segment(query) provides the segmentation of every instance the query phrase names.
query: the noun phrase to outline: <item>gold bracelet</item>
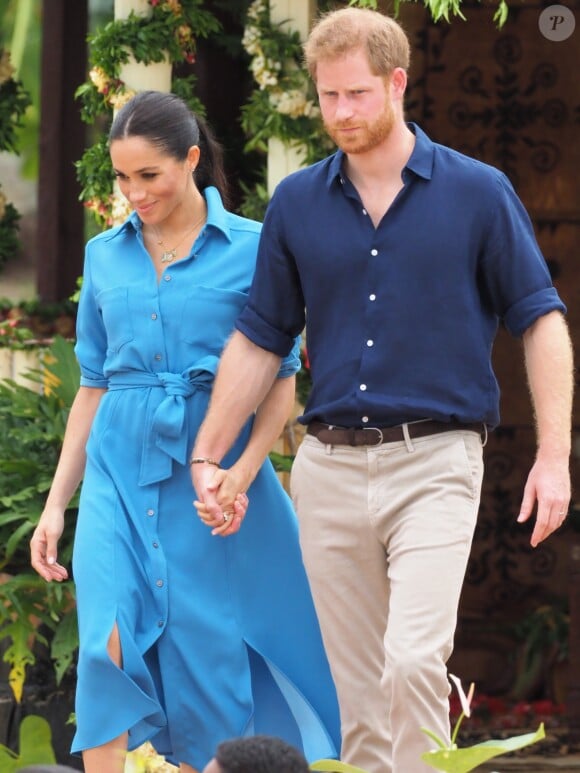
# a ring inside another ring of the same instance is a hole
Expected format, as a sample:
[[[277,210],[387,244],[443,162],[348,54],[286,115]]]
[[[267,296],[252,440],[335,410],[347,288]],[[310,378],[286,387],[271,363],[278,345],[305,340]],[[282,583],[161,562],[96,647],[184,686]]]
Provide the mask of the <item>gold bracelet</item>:
[[[216,466],[221,469],[220,463],[213,459],[208,457],[192,457],[189,462],[190,465],[201,463],[205,463]]]

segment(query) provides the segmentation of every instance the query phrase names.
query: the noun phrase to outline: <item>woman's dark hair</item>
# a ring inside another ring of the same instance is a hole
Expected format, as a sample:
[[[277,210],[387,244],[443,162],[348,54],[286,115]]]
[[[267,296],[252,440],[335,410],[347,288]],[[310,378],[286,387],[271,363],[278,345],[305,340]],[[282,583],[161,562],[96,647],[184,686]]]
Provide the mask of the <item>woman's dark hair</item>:
[[[174,94],[155,91],[143,91],[138,93],[118,111],[109,132],[109,143],[128,137],[141,137],[156,146],[161,152],[180,161],[184,161],[191,146],[196,145],[200,146],[200,159],[194,174],[196,184],[200,191],[211,184],[219,190],[226,208],[229,202],[228,185],[223,163],[223,151],[206,122],[191,111],[185,102]]]
[[[277,773],[309,773],[309,764],[300,751],[280,738],[264,735],[251,736],[253,737],[231,739],[222,743],[216,749],[215,758],[223,773]]]

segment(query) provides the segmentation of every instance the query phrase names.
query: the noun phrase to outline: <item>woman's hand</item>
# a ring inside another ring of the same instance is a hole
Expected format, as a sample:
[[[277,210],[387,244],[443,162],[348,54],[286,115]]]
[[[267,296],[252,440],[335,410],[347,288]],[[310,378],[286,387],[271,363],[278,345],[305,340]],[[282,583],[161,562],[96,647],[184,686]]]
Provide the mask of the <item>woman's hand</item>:
[[[45,508],[30,541],[31,559],[31,564],[38,574],[48,582],[55,580],[60,582],[69,578],[66,568],[57,563],[58,553],[57,549],[58,541],[64,529],[64,512],[58,508]]]
[[[200,518],[205,525],[212,528],[212,535],[229,536],[239,531],[248,506],[248,499],[242,487],[244,483],[244,476],[234,467],[227,469],[220,469],[212,472],[211,480],[205,484],[205,489],[217,503],[220,507],[209,506],[204,502],[196,500],[194,505]]]

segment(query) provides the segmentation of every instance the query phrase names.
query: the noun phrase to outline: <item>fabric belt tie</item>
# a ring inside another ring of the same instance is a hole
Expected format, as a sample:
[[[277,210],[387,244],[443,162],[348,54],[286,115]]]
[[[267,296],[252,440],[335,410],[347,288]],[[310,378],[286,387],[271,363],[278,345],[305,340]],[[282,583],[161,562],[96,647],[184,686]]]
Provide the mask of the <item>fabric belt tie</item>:
[[[148,403],[147,415],[144,430],[139,485],[146,485],[159,482],[170,477],[172,473],[172,460],[185,465],[188,449],[188,436],[186,400],[199,391],[210,392],[212,387],[218,363],[218,357],[208,356],[195,365],[179,374],[168,372],[157,373],[144,371],[126,372],[112,375],[107,388],[112,391],[136,388],[150,388],[151,392]],[[203,418],[205,406],[200,412],[199,421]],[[162,389],[165,393],[158,393]]]
[[[404,426],[408,431],[408,437],[412,439],[448,431],[472,431],[480,433],[484,430],[484,423],[476,423],[444,422],[428,419],[387,427],[349,428],[338,427],[320,422],[311,422],[307,427],[307,434],[314,436],[322,443],[330,445],[369,446],[377,446],[384,443],[406,441]]]

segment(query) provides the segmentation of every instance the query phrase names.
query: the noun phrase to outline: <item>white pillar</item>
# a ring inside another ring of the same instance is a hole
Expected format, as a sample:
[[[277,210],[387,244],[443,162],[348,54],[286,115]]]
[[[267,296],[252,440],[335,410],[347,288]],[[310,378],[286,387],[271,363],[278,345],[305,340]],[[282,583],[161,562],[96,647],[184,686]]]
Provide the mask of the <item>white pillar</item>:
[[[305,155],[303,147],[297,143],[290,145],[283,143],[276,138],[269,139],[267,181],[268,191],[270,196],[278,182],[290,173],[300,168],[304,163]],[[298,31],[302,40],[306,39],[317,8],[317,0],[270,0],[270,14],[273,23],[283,23],[287,29]]]
[[[133,91],[154,90],[166,92],[171,92],[172,68],[171,63],[167,57],[162,62],[146,64],[141,62],[136,62],[131,54],[128,62],[121,66],[120,77],[127,87]],[[137,15],[144,16],[149,16],[152,9],[147,0],[114,0],[114,19],[126,19],[132,11]]]

